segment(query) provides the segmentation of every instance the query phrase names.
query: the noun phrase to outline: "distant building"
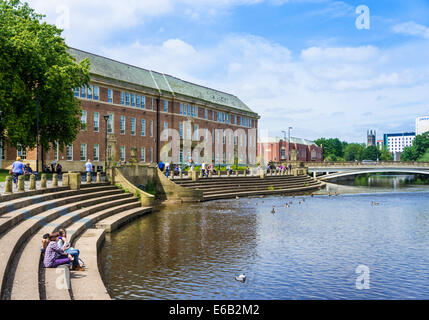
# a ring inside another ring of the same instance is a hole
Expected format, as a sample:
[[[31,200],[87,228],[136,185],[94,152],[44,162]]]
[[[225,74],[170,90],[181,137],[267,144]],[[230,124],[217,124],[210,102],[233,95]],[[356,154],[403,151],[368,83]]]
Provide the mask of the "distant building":
[[[382,150],[384,145],[384,141],[382,140],[377,140],[377,148],[380,150]]]
[[[373,132],[373,130],[369,130],[368,132],[367,130],[367,144],[368,148],[370,146],[376,146],[376,133],[375,129]]]
[[[429,116],[424,116],[416,118],[416,135],[420,135],[424,133],[429,131]]]
[[[263,158],[263,163],[267,163],[271,161],[276,162],[288,161],[290,159],[293,161],[323,161],[323,151],[321,147],[317,146],[314,141],[298,138],[291,137],[290,149],[289,146],[289,141],[290,140],[276,137],[269,138],[262,138],[258,140],[258,154],[262,161]]]
[[[398,133],[384,134],[384,144],[392,154],[396,155],[398,153],[402,153],[405,147],[410,146],[411,146],[415,138],[416,134],[413,132],[410,132],[406,133]]]

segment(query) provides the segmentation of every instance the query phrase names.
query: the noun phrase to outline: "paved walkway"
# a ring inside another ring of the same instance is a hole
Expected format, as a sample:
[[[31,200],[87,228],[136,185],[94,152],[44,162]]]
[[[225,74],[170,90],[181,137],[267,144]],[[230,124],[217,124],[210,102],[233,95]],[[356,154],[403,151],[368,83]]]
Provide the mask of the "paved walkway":
[[[5,190],[5,182],[0,182],[0,194],[3,194]],[[30,181],[25,181],[24,183],[25,187],[25,190],[28,191],[30,186]],[[36,184],[36,189],[40,189],[41,185],[41,181],[37,179]],[[52,180],[47,180],[47,188],[52,187]],[[17,192],[17,188],[15,184],[13,184],[13,192]],[[86,177],[81,179],[82,183],[86,183]],[[59,180],[58,182],[58,186],[62,186],[62,180]],[[101,179],[102,182],[104,182],[106,177],[102,176]],[[96,177],[93,177],[92,181],[95,183],[96,181]]]

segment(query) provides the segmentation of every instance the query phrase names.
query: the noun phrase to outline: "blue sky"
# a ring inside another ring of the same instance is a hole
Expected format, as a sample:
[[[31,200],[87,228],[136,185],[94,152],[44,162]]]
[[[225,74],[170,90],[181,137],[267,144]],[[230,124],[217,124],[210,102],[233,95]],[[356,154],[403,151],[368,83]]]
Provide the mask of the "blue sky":
[[[369,0],[361,1],[306,0],[97,0],[89,2],[81,0],[32,0],[28,3],[39,12],[47,15],[46,20],[65,28],[63,35],[69,45],[145,68],[163,72],[234,94],[262,116],[260,126],[271,136],[282,136],[281,131],[292,125],[294,136],[312,139],[320,137],[338,137],[347,141],[365,142],[367,129],[376,129],[380,140],[383,133],[413,131],[416,116],[429,115],[429,1]],[[355,23],[358,16],[355,8],[364,4],[370,9],[370,30],[357,30]]]

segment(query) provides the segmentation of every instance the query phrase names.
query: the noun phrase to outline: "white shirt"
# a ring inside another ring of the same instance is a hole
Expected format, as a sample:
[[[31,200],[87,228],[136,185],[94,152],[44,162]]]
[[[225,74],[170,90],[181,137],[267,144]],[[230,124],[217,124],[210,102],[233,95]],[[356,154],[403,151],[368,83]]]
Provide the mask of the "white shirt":
[[[91,172],[92,170],[92,166],[91,162],[88,162],[85,164],[86,172]]]

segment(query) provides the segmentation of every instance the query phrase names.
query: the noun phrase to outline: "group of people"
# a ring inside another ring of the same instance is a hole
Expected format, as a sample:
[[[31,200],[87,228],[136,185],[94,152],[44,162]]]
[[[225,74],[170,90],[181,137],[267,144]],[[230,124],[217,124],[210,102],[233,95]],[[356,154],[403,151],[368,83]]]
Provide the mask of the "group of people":
[[[268,167],[267,168],[267,173],[270,173],[271,170],[273,170],[277,173],[284,171],[286,171],[288,170],[290,173],[292,169],[292,165],[290,163],[289,166],[283,166],[283,164],[277,165],[277,166],[273,163],[269,163]]]
[[[67,239],[67,235],[65,229],[60,229],[59,232],[55,232],[50,234],[45,234],[43,237],[41,249],[41,253],[43,257],[43,263],[46,268],[55,268],[61,265],[70,265],[74,271],[84,271],[84,267],[81,266],[79,262],[79,257],[80,251],[72,247],[70,243]]]
[[[48,167],[45,169],[47,172],[53,173],[57,173],[60,177],[62,174],[62,167],[60,163],[55,161],[52,161],[50,167],[50,171]]]
[[[30,175],[34,174],[34,175],[38,176],[37,172],[34,172],[28,162],[25,166],[20,157],[17,157],[15,162],[12,164],[12,168],[9,173],[12,174],[13,180],[13,182],[17,185],[19,176],[22,175],[27,176],[25,175]]]

